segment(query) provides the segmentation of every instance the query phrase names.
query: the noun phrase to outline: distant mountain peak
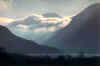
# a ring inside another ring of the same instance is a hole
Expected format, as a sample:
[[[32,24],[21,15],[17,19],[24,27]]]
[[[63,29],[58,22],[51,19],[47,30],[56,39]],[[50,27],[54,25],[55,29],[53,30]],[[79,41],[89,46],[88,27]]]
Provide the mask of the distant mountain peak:
[[[52,13],[46,13],[42,15],[45,17],[60,17],[61,19],[61,16],[54,12],[50,12]]]
[[[92,8],[95,7],[93,8],[98,7],[100,8],[100,3],[95,3],[97,4],[93,4],[88,7],[88,8]]]

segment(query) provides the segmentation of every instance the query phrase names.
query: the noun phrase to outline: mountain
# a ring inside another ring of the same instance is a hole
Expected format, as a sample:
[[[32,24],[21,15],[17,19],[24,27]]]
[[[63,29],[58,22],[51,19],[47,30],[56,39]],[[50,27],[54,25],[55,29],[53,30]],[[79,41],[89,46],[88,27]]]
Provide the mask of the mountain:
[[[52,46],[60,49],[66,53],[73,53],[84,52],[88,54],[98,54],[100,53],[99,49],[100,51],[99,47],[100,49],[99,45],[100,41],[100,29],[99,31],[100,27],[100,22],[99,24],[100,20],[100,4],[95,4],[93,5],[92,5],[87,8],[80,13],[74,17],[72,19],[72,23],[71,21],[70,25],[59,31],[57,31],[55,35],[46,42],[44,43],[48,43],[48,46]]]
[[[61,18],[61,16],[54,12],[50,12],[52,13],[44,13],[43,16],[46,17],[56,17]]]
[[[29,40],[32,40],[38,43],[39,44],[40,44],[46,41],[52,36],[54,32],[52,32],[52,30],[56,30],[55,31],[60,29],[59,24],[62,24],[58,22],[57,24],[50,24],[47,22],[48,23],[43,23],[38,19],[40,18],[34,15],[32,15],[25,18],[21,19],[19,19],[17,20],[7,25],[7,26],[11,32],[18,36],[22,37]],[[45,17],[49,15],[50,17],[50,15],[54,15],[58,17],[59,17],[58,14],[54,13],[45,13]],[[39,30],[41,32],[35,32]],[[49,30],[50,28],[51,32]],[[45,39],[42,39],[43,38]]]
[[[0,26],[0,47],[1,47],[5,48],[7,52],[15,53],[26,54],[34,54],[32,55],[37,54],[41,54],[39,55],[44,54],[50,54],[54,53],[55,54],[60,52],[55,48],[50,47],[41,45],[39,45],[36,43],[32,41],[26,40],[22,38],[18,37],[14,35],[6,28],[2,26]]]

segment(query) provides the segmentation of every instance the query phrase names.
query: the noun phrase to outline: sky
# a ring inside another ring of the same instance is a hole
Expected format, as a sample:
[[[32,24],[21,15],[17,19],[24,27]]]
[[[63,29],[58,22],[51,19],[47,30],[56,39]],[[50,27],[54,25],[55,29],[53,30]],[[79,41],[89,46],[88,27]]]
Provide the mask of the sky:
[[[3,22],[5,23],[2,24],[9,23],[9,20],[11,20],[11,21],[16,19],[17,18],[22,18],[26,16],[28,16],[34,13],[37,14],[42,14],[50,12],[52,12],[56,13],[61,16],[74,16],[81,12],[83,10],[90,5],[96,3],[100,3],[100,1],[98,0],[0,0],[0,25],[2,21]],[[7,20],[5,20],[6,18]],[[6,22],[4,21],[8,21]]]
[[[90,5],[96,3],[100,3],[100,1],[98,0],[0,0],[0,24],[4,25],[8,24],[16,19],[24,18],[26,16],[32,15],[33,13],[36,14],[41,14],[53,12],[56,13],[61,16],[74,16],[81,12],[83,10]]]
[[[26,16],[32,15],[34,12],[35,14],[44,14],[44,13],[48,13],[48,12],[54,12],[54,13],[57,13],[58,15],[60,15],[60,16],[74,16],[81,12],[83,10],[90,5],[95,3],[100,3],[100,0],[0,0],[0,25],[8,25],[9,23],[12,23],[13,21],[17,20],[17,19],[24,18]],[[44,38],[48,38],[48,36],[47,37],[44,37],[44,34],[47,35],[51,32],[51,33],[55,31],[55,25],[50,27],[49,29],[47,29],[47,27],[43,25],[43,28],[38,28],[34,30],[36,32],[36,34],[34,34],[34,36],[36,36],[35,38],[37,37],[37,38],[40,38],[42,35]],[[21,38],[23,36],[23,38],[25,37],[25,38],[28,38],[30,36],[31,33],[32,32],[32,35],[33,35],[33,32],[32,31],[30,33],[29,32],[27,32],[27,30],[26,29],[28,29],[28,26],[27,25],[22,25],[23,24],[16,26],[22,28],[22,30],[20,29],[21,31],[19,31],[19,33],[18,33]],[[62,24],[60,26],[64,26],[66,23],[62,22]],[[48,30],[49,33],[48,34],[43,33],[44,32]],[[33,36],[30,37],[29,39],[31,39],[31,37],[33,38]],[[43,34],[41,34],[41,30]],[[26,35],[25,32],[27,32]],[[37,31],[39,34],[37,34]],[[20,20],[18,22],[20,22]],[[32,27],[34,26],[32,25]],[[23,30],[23,32],[21,32]],[[39,37],[37,37],[38,35]],[[19,34],[22,33],[22,34]],[[18,31],[16,30],[18,32]],[[70,19],[71,20],[71,19]],[[69,23],[68,24],[69,24]],[[15,26],[14,26],[15,27]],[[45,28],[46,27],[46,28]],[[17,33],[16,33],[17,34]],[[28,33],[28,34],[27,33]],[[21,36],[20,35],[21,35]],[[50,35],[51,36],[51,35]],[[27,36],[28,36],[28,37]]]
[[[41,13],[39,14],[43,13],[50,12],[55,12],[59,14],[60,15],[65,16],[69,16],[74,15],[78,13],[88,6],[89,5],[95,3],[100,2],[99,0],[0,0],[0,15],[1,17],[4,16],[10,17],[14,18],[21,17],[28,15],[32,13]]]

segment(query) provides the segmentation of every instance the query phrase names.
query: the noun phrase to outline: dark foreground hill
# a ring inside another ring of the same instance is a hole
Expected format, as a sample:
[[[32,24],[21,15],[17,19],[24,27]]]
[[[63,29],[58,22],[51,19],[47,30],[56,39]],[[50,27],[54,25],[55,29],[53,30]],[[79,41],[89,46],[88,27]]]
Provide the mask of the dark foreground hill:
[[[99,54],[100,53],[99,49],[100,51],[100,33],[99,35],[100,31],[100,4],[96,4],[92,5],[87,8],[76,16],[74,17],[73,17],[72,21],[69,26],[68,26],[61,30],[55,33],[57,34],[55,35],[47,42],[45,43],[48,43],[49,46],[51,46],[61,49],[63,51],[70,53],[76,53],[80,51],[81,51],[85,52],[89,54],[91,53],[95,54]]]
[[[44,54],[53,54],[51,53],[55,54],[60,52],[55,48],[50,47],[41,45],[39,45],[36,43],[35,42],[26,40],[22,38],[18,37],[14,35],[6,28],[2,26],[0,26],[0,47],[1,47],[5,48],[7,52],[15,53],[28,54],[41,54],[39,55]]]
[[[84,55],[76,57],[73,57],[69,55],[65,56],[59,56],[55,58],[52,58],[48,56],[44,56],[40,57],[36,56],[31,57],[33,56],[27,56],[23,55],[15,54],[8,53],[1,49],[0,50],[0,66],[100,66],[100,57],[96,56],[92,57],[85,57]]]

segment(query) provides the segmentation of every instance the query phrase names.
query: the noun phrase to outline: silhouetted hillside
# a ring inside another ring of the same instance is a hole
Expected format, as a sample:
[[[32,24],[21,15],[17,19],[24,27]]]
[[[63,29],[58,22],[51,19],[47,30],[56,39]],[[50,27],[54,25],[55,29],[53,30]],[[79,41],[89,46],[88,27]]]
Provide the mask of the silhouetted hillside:
[[[5,48],[7,52],[21,53],[24,54],[47,54],[51,53],[50,54],[54,53],[55,54],[60,52],[56,49],[51,47],[40,45],[39,45],[36,43],[35,42],[26,40],[22,38],[18,37],[14,35],[6,28],[2,26],[0,26],[0,47],[1,47]]]
[[[76,16],[74,17],[73,17],[72,21],[69,26],[68,26],[61,30],[55,33],[57,34],[53,36],[55,37],[53,37],[47,42],[45,43],[48,43],[49,46],[53,46],[54,47],[59,48],[63,51],[67,52],[68,53],[76,53],[80,51],[83,51],[89,54],[91,53],[96,54],[100,53],[99,49],[100,47],[99,48],[100,38],[100,34],[99,36],[100,30],[99,31],[100,27],[100,22],[99,24],[100,20],[100,4],[96,4],[92,5],[87,8],[82,12]]]

